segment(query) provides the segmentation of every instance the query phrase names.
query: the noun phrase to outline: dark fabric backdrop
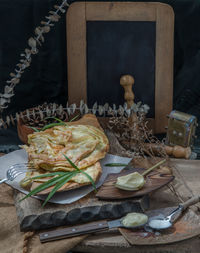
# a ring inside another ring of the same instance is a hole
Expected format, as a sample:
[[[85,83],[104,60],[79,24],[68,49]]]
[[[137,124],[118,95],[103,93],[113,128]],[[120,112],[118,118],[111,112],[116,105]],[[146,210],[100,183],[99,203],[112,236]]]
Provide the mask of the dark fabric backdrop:
[[[65,104],[67,99],[67,74],[66,51],[66,35],[65,14],[50,32],[45,36],[45,42],[41,48],[38,55],[33,56],[31,67],[26,70],[21,79],[21,82],[15,88],[15,95],[11,103],[4,113],[8,114],[23,110],[42,103],[46,101]],[[186,112],[194,114],[200,119],[200,30],[199,26],[200,22],[200,1],[196,0],[164,0],[158,2],[163,2],[169,4],[173,7],[175,14],[174,69],[174,108]],[[27,40],[33,33],[35,27],[38,26],[54,5],[62,2],[58,0],[14,0],[10,1],[6,0],[1,0],[0,5],[0,92],[2,92],[6,81],[9,77],[9,73],[13,71],[20,58],[20,55],[27,46]],[[11,128],[8,130],[0,130],[0,151],[8,152],[17,148],[17,144],[20,143],[16,136],[16,128]]]

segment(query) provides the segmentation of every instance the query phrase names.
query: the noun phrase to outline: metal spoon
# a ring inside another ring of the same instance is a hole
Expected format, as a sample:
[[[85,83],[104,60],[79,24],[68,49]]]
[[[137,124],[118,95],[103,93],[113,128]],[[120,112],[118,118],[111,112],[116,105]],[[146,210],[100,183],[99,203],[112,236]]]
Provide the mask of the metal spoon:
[[[108,221],[102,221],[94,222],[77,226],[70,227],[62,229],[49,231],[48,232],[40,233],[40,241],[43,242],[51,241],[60,239],[67,238],[84,234],[92,233],[102,231],[120,227],[122,228],[137,229],[145,226],[146,222],[143,224],[138,225],[140,226],[128,226],[128,227],[123,225],[123,220],[126,216],[124,217],[116,220]]]
[[[147,225],[151,228],[157,230],[161,230],[165,229],[170,228],[173,224],[180,216],[185,209],[191,205],[198,203],[200,200],[200,196],[196,196],[183,203],[179,204],[178,208],[177,208],[168,215],[169,216],[164,217],[164,215],[160,215],[156,216],[150,218]]]

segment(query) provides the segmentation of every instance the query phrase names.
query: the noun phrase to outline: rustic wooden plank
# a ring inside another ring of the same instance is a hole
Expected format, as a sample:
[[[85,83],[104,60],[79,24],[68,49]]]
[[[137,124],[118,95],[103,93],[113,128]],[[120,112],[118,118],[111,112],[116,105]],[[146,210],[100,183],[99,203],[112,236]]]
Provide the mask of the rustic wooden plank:
[[[156,4],[154,3],[132,3],[118,2],[120,3],[112,2],[86,2],[86,18],[87,20],[96,21],[100,21],[98,20],[105,21],[114,21],[118,20],[129,21],[155,21],[156,19],[156,7],[155,9]],[[130,8],[133,6],[130,6],[134,4],[134,8]]]
[[[168,5],[159,4],[157,5],[156,40],[156,59],[155,82],[155,133],[166,132],[165,128],[168,124],[168,120],[166,116],[171,112],[173,104],[173,65],[174,33],[174,13],[172,7]]]
[[[70,104],[73,103],[79,104],[81,99],[87,101],[87,86],[86,55],[86,28],[85,7],[85,3],[83,2],[81,3],[75,3],[69,7],[67,14],[67,55],[68,77],[68,100]],[[78,68],[77,65],[77,59],[78,61]]]
[[[79,244],[74,248],[72,250],[76,252],[97,253],[113,252],[118,253],[195,253],[199,252],[199,247],[200,241],[199,236],[183,241],[170,244],[162,245],[155,245],[151,246],[147,245],[130,245],[124,237],[118,233],[102,233],[94,235],[87,238]]]
[[[149,205],[147,196],[140,198],[132,200],[122,201],[100,201],[96,198],[94,192],[82,199],[71,204],[63,205],[48,203],[43,209],[42,205],[42,201],[34,198],[28,198],[21,202],[18,201],[25,195],[17,191],[14,192],[14,197],[17,214],[19,221],[21,231],[38,230],[56,227],[58,226],[79,224],[81,223],[105,219],[112,219],[119,218],[125,215],[130,212],[134,211],[139,212],[143,212],[143,210],[147,209]]]
[[[157,245],[168,244],[182,241],[199,235],[200,233],[200,217],[191,210],[189,210],[170,228],[165,230],[159,231],[159,235],[155,236],[155,232],[137,231],[132,231],[127,229],[121,228],[120,227],[120,231],[122,234],[131,245]],[[164,215],[166,215],[173,211],[173,210],[178,207],[172,207],[168,208],[160,209],[160,213]]]
[[[101,253],[108,252],[112,251],[118,253],[130,253],[134,252],[141,253],[167,253],[165,252],[174,253],[195,253],[199,252],[200,239],[199,236],[195,236],[189,239],[164,245],[133,245],[129,244],[127,240],[123,236],[118,233],[115,232],[105,233],[96,234],[87,238],[72,250],[82,252]],[[170,159],[170,164],[178,169],[184,178],[186,179],[189,186],[194,194],[200,194],[199,186],[199,182],[200,170],[199,171],[200,164],[200,160]],[[163,187],[162,191],[157,191],[151,198],[151,208],[162,208],[169,206],[169,205],[174,206],[179,203],[178,197],[171,193],[169,189]],[[189,192],[183,187],[185,187],[180,178],[177,175],[176,184],[180,186],[178,192],[185,200],[192,195],[187,195]],[[196,234],[196,228],[192,231]]]
[[[33,198],[28,198],[21,202],[18,201],[25,196],[24,194],[16,191],[14,197],[21,230],[24,231],[32,230],[36,230],[65,225],[75,224],[92,221],[100,219],[118,218],[122,216],[131,211],[142,211],[148,207],[148,196],[136,200],[112,202],[100,201],[96,198],[94,192],[82,199],[71,204],[65,205],[61,205],[48,203],[44,208],[41,205],[41,201],[37,199]],[[69,123],[69,124],[76,125],[76,124],[91,125],[101,129],[101,127],[96,117],[90,114],[85,114],[80,120]]]
[[[166,132],[167,120],[166,116],[172,109],[173,87],[173,48],[174,14],[172,8],[166,4],[160,3],[114,2],[111,3],[107,2],[77,2],[70,5],[67,15],[67,43],[68,65],[68,91],[70,103],[79,103],[82,97],[87,102],[87,54],[86,25],[86,21],[124,21],[156,21],[156,50],[155,89],[155,119],[150,120],[150,125],[156,133]]]

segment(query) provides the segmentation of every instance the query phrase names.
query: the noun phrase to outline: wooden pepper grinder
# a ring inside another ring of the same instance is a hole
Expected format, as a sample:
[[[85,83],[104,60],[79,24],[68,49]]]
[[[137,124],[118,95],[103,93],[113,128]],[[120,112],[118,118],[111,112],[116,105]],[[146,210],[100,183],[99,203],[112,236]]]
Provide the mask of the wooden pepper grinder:
[[[127,103],[128,108],[130,108],[134,102],[134,98],[135,98],[134,94],[132,90],[132,87],[134,83],[134,78],[130,75],[125,75],[121,76],[120,80],[120,84],[124,89],[125,93],[124,94],[124,98]]]

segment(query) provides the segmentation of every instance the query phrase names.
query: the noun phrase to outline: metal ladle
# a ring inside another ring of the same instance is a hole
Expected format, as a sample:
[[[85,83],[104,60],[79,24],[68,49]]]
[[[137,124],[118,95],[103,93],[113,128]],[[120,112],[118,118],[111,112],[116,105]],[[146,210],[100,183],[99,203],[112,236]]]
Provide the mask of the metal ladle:
[[[186,211],[186,208],[199,202],[200,200],[200,196],[196,196],[183,203],[179,204],[178,208],[172,211],[169,215],[165,217],[161,215],[157,216],[151,217],[148,222],[148,226],[153,229],[157,230],[161,230],[165,229],[170,228],[173,224],[180,216],[185,209]]]

